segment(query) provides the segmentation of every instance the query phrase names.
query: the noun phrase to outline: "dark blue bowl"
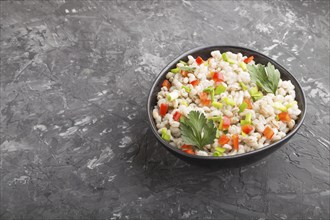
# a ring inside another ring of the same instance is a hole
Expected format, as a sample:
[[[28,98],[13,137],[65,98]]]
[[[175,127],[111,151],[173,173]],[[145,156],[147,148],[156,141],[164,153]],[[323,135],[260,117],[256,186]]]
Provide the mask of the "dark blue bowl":
[[[212,166],[215,165],[222,167],[238,167],[258,161],[278,149],[290,140],[292,137],[298,130],[302,124],[306,113],[306,105],[305,96],[301,86],[295,77],[286,69],[275,61],[263,54],[247,48],[235,46],[219,46],[209,46],[196,48],[186,52],[179,56],[167,65],[160,73],[153,84],[148,97],[147,108],[148,116],[151,128],[154,134],[161,144],[174,155],[189,163],[200,165]],[[152,116],[152,111],[157,102],[157,93],[160,91],[162,83],[170,69],[175,68],[177,63],[181,60],[187,61],[187,56],[191,55],[194,57],[200,56],[204,59],[211,57],[210,53],[215,50],[219,50],[222,52],[230,51],[234,53],[241,53],[246,56],[250,56],[253,55],[256,63],[260,63],[265,65],[269,62],[273,64],[281,73],[281,79],[286,80],[291,80],[292,84],[295,86],[296,98],[300,110],[302,111],[293,129],[282,139],[272,144],[256,150],[238,155],[218,157],[208,156],[202,156],[186,154],[186,153],[164,141],[158,133],[155,122]]]

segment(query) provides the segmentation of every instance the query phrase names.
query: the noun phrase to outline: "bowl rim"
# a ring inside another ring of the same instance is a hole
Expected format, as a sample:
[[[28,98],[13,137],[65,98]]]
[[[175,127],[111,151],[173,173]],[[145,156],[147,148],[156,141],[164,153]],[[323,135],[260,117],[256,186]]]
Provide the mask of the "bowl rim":
[[[148,120],[151,127],[152,131],[158,140],[166,147],[170,150],[174,151],[179,154],[185,157],[188,157],[192,159],[209,160],[228,160],[240,158],[259,153],[275,146],[283,142],[285,143],[287,141],[297,132],[303,123],[306,115],[307,107],[305,94],[299,82],[294,75],[280,64],[268,56],[262,53],[249,48],[239,46],[227,45],[208,45],[194,48],[185,52],[181,54],[175,58],[168,64],[162,69],[154,81],[152,86],[148,94],[147,107]],[[302,94],[302,104],[304,107],[304,111],[302,111],[300,116],[301,118],[300,122],[297,124],[293,130],[283,138],[276,142],[258,149],[240,154],[224,156],[220,157],[214,156],[204,156],[188,154],[177,148],[171,145],[167,142],[161,138],[156,127],[155,128],[151,107],[152,95],[154,91],[157,86],[157,82],[162,78],[164,74],[167,74],[167,70],[181,59],[193,53],[204,50],[214,48],[214,50],[220,50],[221,46],[222,47],[237,49],[244,51],[247,51],[258,55],[265,58],[273,64],[275,64],[283,69],[288,73],[298,86],[296,89],[300,90]]]

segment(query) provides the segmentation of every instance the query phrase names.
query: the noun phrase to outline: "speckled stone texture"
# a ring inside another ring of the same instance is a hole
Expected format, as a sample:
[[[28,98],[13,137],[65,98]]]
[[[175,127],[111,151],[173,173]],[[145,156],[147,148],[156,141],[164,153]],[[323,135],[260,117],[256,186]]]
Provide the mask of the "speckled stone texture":
[[[328,219],[330,194],[329,183],[329,1],[201,1],[197,2],[183,1],[30,1],[1,1],[1,154],[1,219],[240,219]],[[181,53],[194,47],[215,44],[224,44],[244,46],[264,53],[276,60],[295,75],[303,87],[307,97],[308,109],[305,123],[291,141],[269,157],[251,165],[237,169],[211,169],[191,166],[169,154],[155,139],[147,123],[146,101],[149,90],[156,76],[165,65]]]

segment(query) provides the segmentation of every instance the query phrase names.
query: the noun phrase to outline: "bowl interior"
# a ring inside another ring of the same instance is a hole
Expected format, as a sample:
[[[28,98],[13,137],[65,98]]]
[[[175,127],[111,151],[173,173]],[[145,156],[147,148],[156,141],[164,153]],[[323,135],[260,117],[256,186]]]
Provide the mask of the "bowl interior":
[[[246,48],[235,46],[207,46],[209,47],[204,47],[193,49],[184,53],[175,59],[164,68],[156,79],[150,91],[148,99],[147,108],[149,120],[153,131],[159,141],[164,145],[171,150],[188,157],[198,158],[208,160],[221,159],[219,160],[241,157],[250,154],[265,150],[283,142],[285,142],[295,134],[301,125],[304,119],[306,110],[305,96],[303,91],[300,85],[296,79],[292,74],[279,64],[275,61],[263,54],[253,50]],[[280,71],[282,80],[291,80],[292,84],[295,86],[296,98],[300,110],[302,111],[299,117],[296,121],[295,127],[283,138],[279,141],[265,147],[246,153],[236,155],[232,156],[216,157],[211,156],[207,157],[195,155],[190,155],[186,154],[177,148],[172,146],[161,138],[161,137],[157,132],[156,124],[152,116],[152,112],[154,107],[157,103],[157,93],[160,91],[162,82],[166,77],[166,74],[171,70],[169,69],[175,68],[177,63],[181,60],[186,61],[188,60],[187,56],[191,55],[194,57],[201,56],[204,60],[208,59],[211,55],[210,53],[215,50],[220,50],[221,53],[225,52],[230,51],[234,53],[241,53],[246,56],[250,56],[253,55],[256,63],[260,63],[265,65],[269,62],[271,63]]]

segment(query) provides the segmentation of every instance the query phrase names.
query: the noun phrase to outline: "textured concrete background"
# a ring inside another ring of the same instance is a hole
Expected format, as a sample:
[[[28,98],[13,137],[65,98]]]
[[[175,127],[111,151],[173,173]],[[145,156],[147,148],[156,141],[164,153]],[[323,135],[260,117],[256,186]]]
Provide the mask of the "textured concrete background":
[[[183,1],[30,1],[1,1],[1,76],[1,128],[0,132],[1,164],[1,219],[221,219],[327,219],[329,215],[329,37],[329,1],[201,1],[197,2]],[[308,109],[305,123],[291,141],[269,157],[255,164],[238,169],[212,170],[188,165],[172,156],[158,144],[147,123],[146,108],[146,98],[153,81],[163,67],[182,52],[198,46],[224,44],[245,46],[267,54],[292,72],[302,85],[307,97]]]

